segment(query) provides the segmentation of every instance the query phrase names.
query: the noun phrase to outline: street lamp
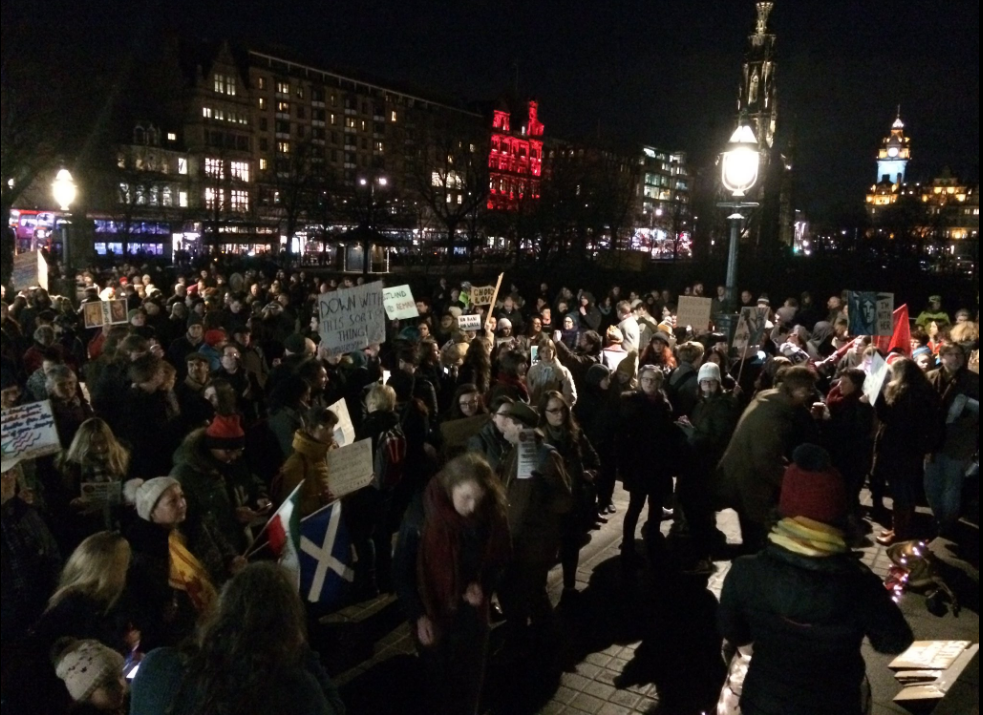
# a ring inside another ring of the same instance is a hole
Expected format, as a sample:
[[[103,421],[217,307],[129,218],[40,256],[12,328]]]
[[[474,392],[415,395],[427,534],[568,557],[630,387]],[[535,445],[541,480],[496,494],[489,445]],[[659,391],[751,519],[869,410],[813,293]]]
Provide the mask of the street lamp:
[[[376,188],[385,189],[389,183],[385,176],[378,175],[373,177],[360,177],[358,181],[359,186],[368,189],[368,204],[366,212],[366,219],[363,224],[364,234],[362,242],[363,254],[363,276],[368,277],[371,269],[371,234],[374,230],[375,200],[374,200]]]
[[[77,187],[69,170],[62,167],[58,172],[55,179],[52,183],[52,194],[61,211],[65,214],[62,218],[61,229],[62,257],[62,278],[63,282],[61,291],[74,305],[77,299],[77,289],[74,270],[72,264],[71,243],[71,205],[77,197]]]
[[[718,207],[734,210],[727,217],[730,222],[730,236],[723,311],[717,322],[730,339],[736,326],[736,297],[740,227],[745,218],[740,210],[757,207],[759,203],[742,200],[757,182],[760,160],[757,140],[745,114],[742,113],[737,129],[733,133],[721,159],[721,177],[724,188],[731,193],[732,200],[718,203]]]

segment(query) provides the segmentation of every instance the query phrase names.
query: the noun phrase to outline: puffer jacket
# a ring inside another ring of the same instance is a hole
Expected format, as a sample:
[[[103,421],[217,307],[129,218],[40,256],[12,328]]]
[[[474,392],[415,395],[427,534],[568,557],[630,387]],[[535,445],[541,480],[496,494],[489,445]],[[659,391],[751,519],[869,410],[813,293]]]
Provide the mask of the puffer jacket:
[[[278,503],[282,503],[299,483],[304,482],[299,494],[299,509],[302,517],[313,513],[328,503],[323,497],[328,491],[328,481],[329,475],[326,457],[329,446],[316,441],[299,429],[293,439],[293,452],[286,460],[281,468],[274,499]]]

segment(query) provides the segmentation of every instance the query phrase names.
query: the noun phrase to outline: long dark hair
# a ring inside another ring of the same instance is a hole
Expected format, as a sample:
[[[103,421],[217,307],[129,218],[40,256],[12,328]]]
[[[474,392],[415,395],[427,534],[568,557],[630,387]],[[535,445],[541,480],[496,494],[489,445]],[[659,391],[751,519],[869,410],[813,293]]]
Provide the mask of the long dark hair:
[[[550,426],[547,421],[546,412],[547,407],[550,400],[556,400],[562,403],[566,411],[564,426],[570,437],[573,443],[578,443],[581,429],[568,402],[562,393],[554,390],[545,392],[542,396],[539,401],[537,410],[540,416],[538,426],[542,429],[546,429]]]
[[[491,360],[485,341],[480,338],[475,338],[470,343],[462,365],[470,367],[472,381],[480,391],[485,392],[489,389],[492,371]]]
[[[193,711],[215,715],[275,715],[291,712],[293,707],[283,692],[281,675],[301,666],[306,638],[306,625],[303,604],[283,570],[268,561],[248,565],[223,587],[217,610],[199,633],[197,647],[188,664],[187,674],[176,702],[190,698],[195,700]]]

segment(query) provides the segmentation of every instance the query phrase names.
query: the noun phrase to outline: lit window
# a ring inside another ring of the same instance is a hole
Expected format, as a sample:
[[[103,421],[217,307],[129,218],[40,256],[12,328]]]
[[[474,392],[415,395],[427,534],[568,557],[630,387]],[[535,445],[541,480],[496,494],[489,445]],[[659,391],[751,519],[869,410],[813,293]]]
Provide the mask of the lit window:
[[[268,163],[267,159],[263,158],[262,157],[259,161],[259,167],[260,171],[264,171],[268,169]]]
[[[453,197],[451,193],[446,194],[446,203],[451,204],[453,200]]]
[[[203,118],[207,119],[211,119],[213,115],[213,110],[209,107],[202,107],[202,114]]]
[[[374,145],[375,149],[375,151],[379,152],[383,152],[384,150],[384,146],[382,141],[376,141]]]
[[[331,112],[330,117],[330,124],[333,125],[337,125],[337,115]]]
[[[178,203],[179,207],[184,208],[188,208],[188,193],[185,191],[180,191],[178,195]]]
[[[390,121],[395,123],[398,119],[396,110],[392,110],[390,116]]]
[[[207,157],[205,160],[205,175],[215,178],[224,178],[224,162],[218,158]]]
[[[242,190],[234,190],[230,192],[230,203],[232,211],[241,212],[248,211],[249,207],[249,192]]]
[[[353,117],[350,117],[346,118],[346,127],[351,129],[355,129],[356,127],[356,121]]]
[[[457,197],[457,204],[460,205],[463,203],[463,196],[462,194],[458,194]]]
[[[285,82],[277,82],[276,89],[277,94],[289,94],[290,88],[289,83]]]
[[[125,204],[129,204],[133,201],[129,185],[122,181],[119,185],[119,202]]]
[[[258,108],[261,110],[266,110],[267,108],[267,102],[265,98],[259,98],[258,101]]]
[[[224,110],[220,109],[216,109],[214,112],[214,118],[219,121],[225,121],[226,117]]]
[[[232,96],[236,96],[236,85],[235,78],[233,75],[215,74],[214,79],[213,88],[216,93]]]
[[[242,161],[232,161],[230,167],[230,173],[233,178],[246,182],[248,182],[250,178],[250,167],[248,162]]]
[[[280,101],[277,104],[277,112],[282,113],[289,113],[290,109],[290,102]]]
[[[299,100],[304,98],[304,91],[303,87],[298,87],[296,90],[296,96]]]
[[[205,205],[207,209],[213,210],[217,209],[221,211],[224,207],[224,202],[225,194],[224,190],[211,187],[206,187],[204,193]]]
[[[177,140],[177,136],[176,133],[172,132],[168,132],[167,135],[167,140],[172,142]]]
[[[258,77],[257,80],[257,88],[261,90],[267,89],[266,88],[266,78],[264,77]]]
[[[283,154],[290,154],[290,143],[286,141],[277,141],[277,152]]]
[[[168,186],[164,186],[161,191],[161,205],[165,207],[169,207],[173,206],[173,202],[172,189]]]
[[[185,157],[178,157],[178,174],[184,175],[188,175],[188,159]]]

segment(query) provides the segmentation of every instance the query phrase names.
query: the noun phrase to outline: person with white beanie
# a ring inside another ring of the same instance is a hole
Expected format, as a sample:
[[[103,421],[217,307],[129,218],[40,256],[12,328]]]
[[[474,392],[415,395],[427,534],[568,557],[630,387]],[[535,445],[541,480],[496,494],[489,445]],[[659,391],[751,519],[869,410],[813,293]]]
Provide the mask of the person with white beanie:
[[[64,683],[73,701],[91,711],[122,713],[128,690],[123,671],[124,659],[118,652],[96,640],[64,638],[57,642],[53,650],[53,660],[56,674]],[[72,712],[83,712],[77,706]]]

